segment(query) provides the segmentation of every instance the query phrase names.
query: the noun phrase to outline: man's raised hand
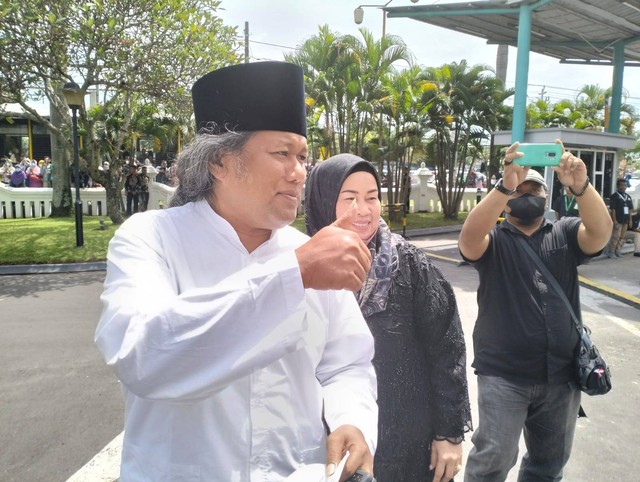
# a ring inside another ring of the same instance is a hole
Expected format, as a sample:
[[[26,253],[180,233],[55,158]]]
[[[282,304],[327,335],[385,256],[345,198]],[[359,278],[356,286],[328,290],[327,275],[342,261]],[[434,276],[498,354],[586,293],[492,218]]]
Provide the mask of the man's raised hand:
[[[330,225],[320,230],[306,243],[296,250],[296,254],[300,268],[304,287],[322,290],[335,289],[346,289],[352,291],[358,291],[363,285],[371,266],[371,254],[364,243],[357,234],[348,229],[357,216],[358,206],[354,201],[349,209],[339,218]]]

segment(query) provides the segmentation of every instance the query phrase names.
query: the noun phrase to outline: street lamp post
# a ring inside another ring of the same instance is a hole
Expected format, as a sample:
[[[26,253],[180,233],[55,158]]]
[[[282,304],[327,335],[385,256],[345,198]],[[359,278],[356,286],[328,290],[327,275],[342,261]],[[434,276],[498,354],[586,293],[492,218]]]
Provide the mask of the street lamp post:
[[[83,220],[82,213],[83,207],[80,195],[80,180],[79,157],[79,151],[77,125],[77,111],[82,105],[84,98],[84,94],[80,89],[79,85],[74,82],[68,82],[63,86],[62,91],[65,97],[67,103],[72,112],[74,171],[75,189],[76,193],[75,200],[75,213],[76,247],[82,247],[84,243],[83,238]]]
[[[354,9],[354,22],[359,25],[363,22],[364,16],[364,11],[363,7],[371,7],[380,8],[382,12],[382,25],[381,48],[382,48],[384,40],[386,36],[386,24],[387,14],[385,8],[394,0],[389,0],[383,4],[364,4],[360,5]],[[381,176],[383,169],[384,155],[382,154],[383,148],[383,125],[382,106],[380,107],[379,124],[378,147],[379,154],[381,154],[378,160],[378,171]],[[391,193],[392,180],[390,175],[387,180],[387,184],[388,192]],[[420,0],[409,0],[413,3],[416,3]],[[391,198],[389,196],[389,204]]]
[[[383,14],[382,25],[382,38],[386,37],[386,11],[383,9],[388,6],[393,0],[389,0],[384,4],[367,4],[359,5],[354,11],[354,22],[359,25],[363,22],[364,15],[364,11],[363,7],[376,7],[381,9]],[[411,0],[412,3],[416,3],[420,0]]]

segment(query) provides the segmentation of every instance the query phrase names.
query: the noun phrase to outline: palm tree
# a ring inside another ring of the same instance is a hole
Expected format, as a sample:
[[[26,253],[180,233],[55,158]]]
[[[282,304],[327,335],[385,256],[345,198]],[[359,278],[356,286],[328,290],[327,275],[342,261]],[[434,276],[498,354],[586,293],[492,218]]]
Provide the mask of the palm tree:
[[[467,178],[467,167],[474,161],[468,157],[469,147],[474,139],[489,139],[491,130],[495,127],[504,111],[503,102],[510,93],[504,90],[502,84],[495,76],[491,68],[483,65],[469,66],[465,59],[458,63],[445,64],[439,67],[426,69],[423,74],[425,83],[422,101],[424,108],[426,125],[432,132],[428,145],[436,165],[436,186],[445,217],[455,219],[462,199]]]
[[[384,156],[386,163],[388,198],[388,204],[405,204],[410,190],[410,177],[407,175],[416,153],[422,153],[422,140],[425,133],[420,122],[421,72],[420,67],[412,67],[399,72],[395,71],[384,77],[382,82],[385,96],[380,99],[383,114],[386,118],[387,130],[387,137],[385,141],[388,147]]]
[[[362,40],[350,35],[342,36],[335,34],[325,25],[319,28],[319,34],[305,41],[296,53],[286,56],[286,60],[301,66],[305,74],[305,87],[309,100],[309,122],[316,134],[324,128],[324,145],[318,145],[316,151],[327,150],[330,155],[340,152],[354,152],[363,156],[366,149],[367,134],[372,131],[375,112],[381,113],[379,99],[385,94],[381,88],[383,76],[394,70],[392,66],[397,61],[410,61],[411,56],[401,39],[395,36],[387,36],[377,41],[366,29],[361,29]],[[377,125],[379,135],[381,125],[379,116]],[[383,143],[380,135],[378,143]]]
[[[338,62],[341,52],[340,37],[329,30],[328,25],[319,26],[319,34],[308,39],[300,46],[296,53],[284,56],[287,61],[300,66],[303,70],[305,78],[305,88],[307,96],[311,99],[310,106],[310,112],[320,111],[322,115],[322,120],[318,119],[315,126],[323,125],[324,135],[320,141],[318,148],[325,148],[329,154],[338,153],[334,135],[334,111],[336,103],[336,78],[338,74]]]
[[[612,88],[603,88],[597,85],[592,84],[590,85],[584,85],[576,97],[574,108],[575,118],[572,128],[598,130],[608,127],[608,123],[606,106],[610,97],[612,92]],[[633,135],[634,131],[634,125],[637,119],[637,115],[633,106],[626,103],[622,103],[620,109],[621,117],[620,121],[622,134]]]
[[[353,52],[353,58],[357,64],[359,94],[357,98],[358,104],[358,115],[354,117],[355,123],[355,153],[363,156],[365,152],[365,134],[367,130],[373,130],[374,113],[378,113],[377,125],[378,137],[378,152],[381,152],[383,140],[383,126],[384,120],[382,116],[383,107],[381,101],[386,95],[383,87],[383,83],[386,76],[393,75],[395,71],[394,64],[401,61],[411,67],[413,57],[400,37],[392,35],[387,35],[377,40],[367,29],[360,29],[362,41],[348,35],[345,39]]]

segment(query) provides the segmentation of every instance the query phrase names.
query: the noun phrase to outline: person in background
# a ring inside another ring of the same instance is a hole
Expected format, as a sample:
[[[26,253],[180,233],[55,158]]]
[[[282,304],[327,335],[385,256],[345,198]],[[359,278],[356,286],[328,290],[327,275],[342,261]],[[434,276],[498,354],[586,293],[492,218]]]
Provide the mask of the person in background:
[[[9,186],[14,188],[21,187],[26,187],[27,175],[21,164],[17,163],[14,168],[11,174],[10,179]]]
[[[574,195],[562,186],[560,195],[554,200],[552,207],[556,215],[556,219],[560,219],[567,216],[574,217],[579,217],[578,207],[576,199]]]
[[[503,482],[518,459],[518,445],[523,429],[527,450],[521,461],[518,482],[561,481],[564,467],[570,457],[575,427],[582,393],[575,380],[574,352],[579,340],[577,331],[568,309],[522,245],[526,243],[536,252],[561,287],[579,318],[580,304],[577,266],[598,255],[607,243],[611,227],[611,221],[602,197],[591,184],[583,161],[564,149],[558,166],[553,168],[561,184],[576,197],[581,217],[564,217],[552,223],[544,218],[547,201],[547,186],[543,177],[532,168],[520,166],[513,160],[523,155],[517,151],[519,144],[515,143],[505,151],[503,178],[467,216],[459,238],[459,248],[462,255],[479,272],[478,315],[474,330],[474,367],[477,373],[479,420],[472,438],[473,445],[466,463],[465,482]],[[495,221],[504,210],[507,218],[497,226]]]
[[[9,185],[10,181],[11,175],[14,169],[9,159],[4,156],[0,161],[2,165],[0,168],[0,179],[3,184]]]
[[[634,250],[633,257],[640,257],[640,208],[631,217],[631,224],[628,229],[625,235],[625,239],[632,239],[634,243]]]
[[[625,234],[631,223],[631,213],[633,210],[633,201],[630,195],[626,193],[627,183],[622,177],[616,181],[617,190],[611,196],[609,202],[609,210],[613,225],[611,235],[606,254],[611,258],[617,257],[619,258],[623,257],[621,250],[622,245],[625,239]]]
[[[158,173],[156,176],[155,181],[162,184],[169,185],[169,180],[166,174],[166,166],[161,166],[157,167]]]
[[[125,180],[124,186],[126,194],[126,215],[129,216],[138,212],[139,206],[139,200],[140,188],[138,172],[136,163],[133,163],[128,166],[127,173]]]
[[[31,188],[36,188],[43,187],[43,177],[41,173],[40,168],[37,162],[34,160],[32,160],[26,172],[27,176],[27,186]]]
[[[43,160],[43,165],[41,168],[41,172],[43,176],[43,186],[46,187],[50,188],[52,187],[51,178],[51,173],[50,169],[51,161],[50,159],[47,155]]]
[[[141,167],[141,171],[138,175],[138,183],[139,203],[140,211],[142,212],[146,211],[148,207],[149,197],[149,178],[147,172],[148,167],[145,165]]]
[[[355,205],[357,214],[347,228],[358,234],[372,253],[373,261],[364,286],[356,295],[361,309],[375,340],[374,366],[378,377],[379,440],[374,461],[374,476],[382,482],[449,481],[461,468],[463,435],[472,428],[466,374],[466,354],[464,336],[452,287],[424,253],[397,234],[391,233],[381,216],[381,187],[376,169],[367,161],[351,154],[341,154],[318,163],[310,173],[305,190],[305,203],[307,234],[314,235],[334,222]]]
[[[477,190],[481,190],[486,188],[486,178],[485,174],[480,171],[476,173],[475,186]]]
[[[283,62],[255,62],[218,69],[197,80],[192,89],[197,136],[180,154],[176,169],[177,187],[168,209],[147,211],[125,221],[110,241],[102,302],[104,307],[95,335],[96,345],[123,385],[126,412],[120,481],[196,480],[207,481],[279,482],[305,466],[320,465],[320,477],[333,474],[344,455],[349,454],[339,481],[343,482],[358,469],[371,473],[377,433],[376,381],[372,365],[373,339],[351,291],[360,290],[371,264],[370,253],[357,235],[340,227],[348,223],[353,212],[309,238],[289,225],[295,219],[306,175],[306,109],[302,68]]]

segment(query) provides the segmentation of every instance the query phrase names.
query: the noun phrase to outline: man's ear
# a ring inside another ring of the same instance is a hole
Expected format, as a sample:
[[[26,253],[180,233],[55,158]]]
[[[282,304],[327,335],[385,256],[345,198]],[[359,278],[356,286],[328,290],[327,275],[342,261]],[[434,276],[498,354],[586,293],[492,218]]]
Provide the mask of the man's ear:
[[[208,168],[210,173],[215,179],[219,181],[224,179],[228,174],[228,170],[226,167],[228,160],[227,156],[222,156],[220,164],[215,164],[212,162],[209,163]]]

